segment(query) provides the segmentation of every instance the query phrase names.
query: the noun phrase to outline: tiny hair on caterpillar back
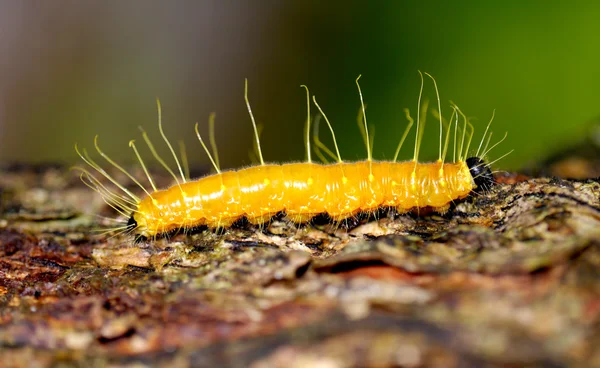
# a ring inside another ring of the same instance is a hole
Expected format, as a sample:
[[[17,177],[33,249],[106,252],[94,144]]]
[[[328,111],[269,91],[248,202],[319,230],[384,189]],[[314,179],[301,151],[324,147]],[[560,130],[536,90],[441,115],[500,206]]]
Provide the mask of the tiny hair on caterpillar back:
[[[297,224],[307,223],[317,216],[325,216],[337,223],[350,220],[362,213],[374,213],[383,208],[392,208],[398,213],[447,212],[452,204],[477,191],[490,191],[495,182],[490,166],[484,159],[506,136],[490,146],[492,133],[489,129],[494,118],[493,113],[474,156],[468,156],[475,128],[458,106],[451,102],[449,119],[444,118],[436,80],[430,74],[419,72],[421,83],[417,103],[416,119],[412,118],[409,109],[404,110],[409,123],[400,139],[392,161],[373,160],[372,143],[359,76],[356,80],[361,110],[358,119],[366,150],[367,160],[349,162],[342,159],[333,128],[324,110],[306,86],[301,86],[306,92],[306,119],[304,137],[307,161],[281,164],[266,163],[263,157],[260,140],[260,129],[255,120],[250,103],[247,79],[244,86],[244,99],[253,129],[257,165],[235,170],[221,170],[214,133],[215,114],[209,116],[209,148],[202,137],[196,122],[195,132],[216,173],[190,180],[185,150],[181,144],[179,158],[163,130],[161,104],[157,98],[158,122],[159,131],[177,166],[174,171],[159,154],[146,132],[141,127],[142,137],[153,157],[174,179],[174,186],[159,190],[133,139],[128,143],[147,178],[148,188],[100,149],[97,135],[94,140],[94,147],[102,159],[121,172],[142,190],[135,193],[109,173],[83,149],[75,146],[76,152],[90,168],[77,167],[85,184],[100,194],[105,202],[123,217],[122,225],[106,230],[116,235],[123,233],[132,234],[137,238],[155,238],[177,231],[199,228],[227,228],[242,220],[261,226],[277,215],[285,214],[288,219]],[[424,122],[429,110],[428,101],[423,101],[424,75],[432,81],[437,96],[437,108],[430,111],[439,121],[439,158],[432,162],[419,162]],[[415,143],[412,160],[398,161],[398,155],[413,125],[415,125]],[[331,134],[334,150],[330,149],[318,137],[318,124],[323,119]],[[313,122],[310,105],[316,106],[318,113]],[[452,162],[445,160],[452,148]],[[312,153],[322,162],[314,162]]]

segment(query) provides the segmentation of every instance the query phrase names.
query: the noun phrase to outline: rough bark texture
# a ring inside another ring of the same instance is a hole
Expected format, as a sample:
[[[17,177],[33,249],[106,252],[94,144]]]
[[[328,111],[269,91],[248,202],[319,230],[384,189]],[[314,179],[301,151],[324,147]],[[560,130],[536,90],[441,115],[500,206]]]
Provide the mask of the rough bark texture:
[[[368,221],[349,232],[327,225],[296,228],[282,221],[272,223],[268,230],[234,229],[219,235],[207,232],[136,244],[130,236],[109,237],[92,231],[106,220],[86,214],[112,215],[95,194],[80,183],[76,174],[61,167],[6,167],[0,170],[0,367],[53,366],[121,366],[146,365],[175,367],[198,366],[304,367],[401,366],[405,367],[502,366],[600,366],[600,180],[567,180],[504,175],[493,191],[461,201],[445,217],[404,215]]]

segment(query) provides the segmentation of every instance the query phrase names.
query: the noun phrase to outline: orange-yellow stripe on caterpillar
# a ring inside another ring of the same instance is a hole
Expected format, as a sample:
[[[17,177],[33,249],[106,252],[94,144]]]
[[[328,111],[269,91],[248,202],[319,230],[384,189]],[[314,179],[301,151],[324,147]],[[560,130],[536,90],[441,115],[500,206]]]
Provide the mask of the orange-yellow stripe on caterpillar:
[[[448,123],[442,118],[440,101],[435,80],[429,74],[424,73],[433,80],[437,96],[440,131],[438,160],[431,163],[422,163],[418,161],[423,132],[420,126],[425,124],[428,108],[427,101],[422,106],[423,77],[421,73],[421,88],[418,101],[414,155],[412,161],[396,162],[398,154],[414,120],[405,108],[409,123],[399,143],[393,161],[373,161],[372,148],[360,86],[356,80],[360,98],[362,114],[358,120],[367,150],[367,161],[344,162],[340,155],[334,131],[325,114],[313,95],[312,100],[325,120],[332,135],[336,153],[328,149],[318,138],[317,120],[314,131],[315,153],[327,164],[317,164],[312,161],[310,139],[310,96],[306,86],[307,102],[306,141],[307,163],[265,164],[260,147],[259,133],[248,99],[247,81],[245,87],[245,100],[254,130],[256,153],[261,165],[230,171],[220,171],[213,133],[214,113],[209,120],[210,142],[213,153],[209,151],[196,127],[196,133],[217,173],[192,181],[185,175],[176,153],[162,130],[161,109],[157,99],[160,132],[177,165],[180,177],[175,174],[158,154],[146,133],[142,130],[144,139],[153,156],[175,179],[176,185],[164,190],[158,190],[132,140],[130,144],[152,188],[148,190],[135,178],[103,152],[95,139],[94,143],[97,151],[106,161],[125,174],[147,194],[141,199],[111,176],[83,150],[77,152],[85,162],[121,190],[125,195],[112,191],[87,169],[81,168],[84,183],[101,194],[105,202],[129,220],[126,224],[108,231],[132,232],[138,237],[155,237],[175,230],[206,226],[210,228],[226,227],[243,218],[254,224],[263,224],[271,219],[273,215],[284,212],[288,218],[297,223],[307,222],[317,215],[326,214],[334,221],[341,221],[363,212],[372,212],[382,208],[395,208],[399,213],[427,208],[440,213],[446,212],[452,202],[466,197],[475,189],[489,190],[494,181],[490,166],[478,157],[484,156],[505,138],[488,148],[493,133],[487,134],[494,115],[488,125],[474,157],[467,158],[474,128],[457,106],[452,104],[453,112]],[[454,163],[445,163],[452,130],[454,123]],[[323,152],[329,155],[336,163],[328,164]],[[464,122],[459,129],[460,116]],[[444,126],[447,133],[443,141]],[[187,161],[182,153],[182,163]]]
[[[473,190],[474,184],[468,168],[465,162],[443,164],[439,162],[430,163],[362,161],[358,162],[327,165],[311,163],[298,163],[257,166],[213,175],[164,190],[155,192],[141,201],[133,218],[137,224],[138,234],[147,237],[181,228],[183,223],[187,227],[203,226],[213,227],[228,226],[245,215],[250,223],[261,224],[269,220],[274,214],[283,211],[296,222],[304,222],[319,214],[325,213],[335,220],[342,220],[360,212],[373,211],[381,207],[393,207],[402,212],[415,208],[430,207],[439,212],[445,212],[452,200],[464,198]]]

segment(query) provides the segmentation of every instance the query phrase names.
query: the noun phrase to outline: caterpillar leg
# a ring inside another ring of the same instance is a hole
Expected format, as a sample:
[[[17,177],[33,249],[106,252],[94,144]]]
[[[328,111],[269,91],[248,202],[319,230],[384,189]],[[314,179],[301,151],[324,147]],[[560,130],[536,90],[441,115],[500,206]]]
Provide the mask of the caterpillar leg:
[[[325,213],[322,213],[315,216],[310,220],[310,224],[316,226],[331,224],[333,220],[329,214]]]
[[[449,202],[447,205],[439,207],[433,208],[433,212],[434,211],[442,215],[446,214],[449,210],[451,206],[451,205]]]
[[[393,207],[393,217],[395,218],[399,216],[403,215],[410,212],[410,210],[403,207]]]
[[[254,225],[261,226],[270,222],[273,216],[271,213],[257,216],[248,216],[247,218],[248,222]]]
[[[358,213],[358,214],[345,218],[344,220],[338,221],[338,226],[343,229],[347,231],[351,230],[359,226],[364,218],[369,217],[363,213]]]
[[[237,229],[247,229],[251,224],[246,216],[244,216],[246,215],[242,216],[236,220],[231,224],[231,227]]]
[[[286,217],[295,224],[298,225],[309,224],[312,222],[313,218],[318,217],[324,215],[320,213],[295,213],[293,214],[287,213]]]
[[[266,234],[270,234],[270,228],[271,224],[275,221],[287,221],[291,222],[286,217],[285,211],[279,211],[278,213],[252,217],[243,216],[236,221],[232,226],[242,229],[253,229],[262,232]]]
[[[351,230],[359,226],[364,221],[369,219],[372,215],[371,211],[358,211],[358,212],[350,214],[341,215],[336,217],[335,220],[336,227],[341,228],[347,231]]]

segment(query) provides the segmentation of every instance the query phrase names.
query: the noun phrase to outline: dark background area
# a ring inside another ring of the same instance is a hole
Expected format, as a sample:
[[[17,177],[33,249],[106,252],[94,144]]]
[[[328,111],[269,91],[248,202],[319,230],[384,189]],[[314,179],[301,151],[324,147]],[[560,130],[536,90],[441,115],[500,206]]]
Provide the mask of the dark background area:
[[[587,123],[600,115],[598,100],[600,53],[600,2],[569,3],[556,1],[505,2],[387,1],[262,1],[149,1],[57,2],[1,1],[0,10],[0,162],[78,161],[73,144],[91,147],[94,135],[99,134],[103,149],[121,161],[134,160],[126,144],[131,138],[141,139],[137,126],[142,124],[157,141],[155,97],[161,98],[166,134],[174,140],[185,139],[192,163],[209,163],[193,134],[193,125],[198,120],[204,133],[209,112],[217,111],[217,139],[223,167],[236,167],[249,164],[248,152],[252,144],[252,130],[243,99],[243,79],[248,77],[253,113],[264,128],[262,141],[266,161],[302,160],[304,156],[302,135],[306,103],[300,84],[307,84],[335,126],[343,156],[349,160],[366,157],[355,119],[360,104],[354,80],[360,74],[370,124],[375,124],[375,159],[391,158],[406,123],[402,109],[408,107],[415,111],[420,82],[417,69],[435,75],[447,117],[449,99],[455,102],[470,116],[477,117],[475,139],[477,143],[492,112],[496,108],[495,137],[509,131],[508,139],[489,155],[491,160],[514,148],[515,152],[500,162],[499,167],[518,168],[582,137]],[[425,137],[423,160],[437,158],[437,126],[430,120]],[[409,159],[413,142],[410,138],[401,156]],[[426,84],[426,93],[433,98],[432,84]],[[329,139],[322,126],[321,136]]]

